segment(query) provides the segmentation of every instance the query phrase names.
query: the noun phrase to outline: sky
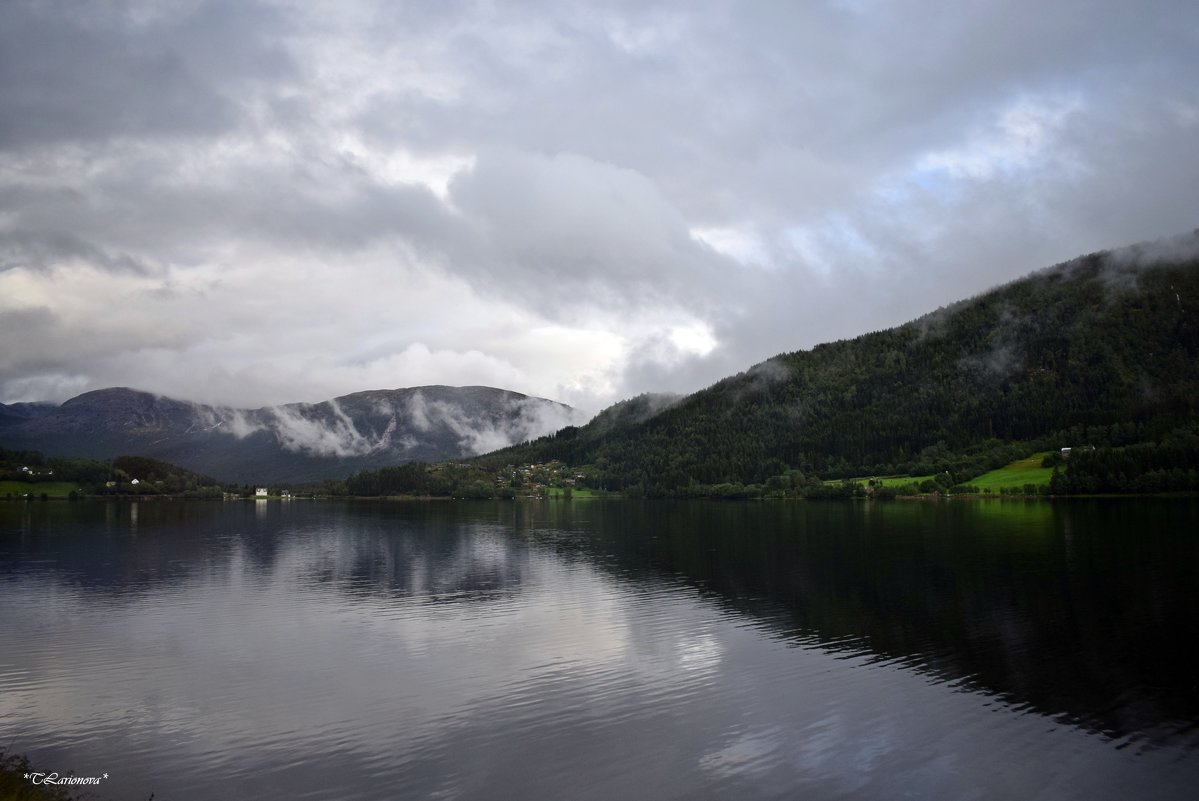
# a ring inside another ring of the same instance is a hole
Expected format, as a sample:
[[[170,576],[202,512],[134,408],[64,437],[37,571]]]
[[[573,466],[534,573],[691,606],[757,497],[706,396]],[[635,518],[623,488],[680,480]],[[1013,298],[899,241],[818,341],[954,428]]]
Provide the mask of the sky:
[[[1183,233],[1199,226],[1199,5],[1186,1],[836,0],[779,2],[410,2],[202,0],[6,2],[0,4],[0,402],[63,400],[93,388],[127,386],[200,402],[246,407],[323,399],[361,390],[440,384],[494,386],[558,400],[590,412],[643,391],[691,392],[776,354],[888,327],[1046,266],[1101,249]]]

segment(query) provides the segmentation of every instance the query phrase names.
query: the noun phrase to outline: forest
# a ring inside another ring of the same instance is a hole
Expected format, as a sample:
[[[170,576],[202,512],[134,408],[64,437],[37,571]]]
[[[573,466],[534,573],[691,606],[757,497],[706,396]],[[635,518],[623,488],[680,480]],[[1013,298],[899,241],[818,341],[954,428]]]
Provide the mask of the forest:
[[[552,461],[589,466],[597,487],[638,495],[685,495],[723,486],[733,496],[751,486],[860,476],[949,474],[955,485],[1031,452],[1083,445],[1097,449],[1063,470],[1057,486],[1079,491],[1116,491],[1115,487],[1174,487],[1197,464],[1193,452],[1177,465],[1156,460],[1185,452],[1199,409],[1199,265],[1194,258],[1178,259],[1126,253],[1097,253],[1052,267],[898,327],[780,355],[683,399],[642,396],[612,407],[586,426],[565,428],[549,436],[480,457],[481,466]],[[1145,473],[1100,466],[1122,462],[1145,465]]]
[[[111,460],[101,460],[78,458],[49,458],[37,451],[0,448],[0,497],[18,498],[23,497],[38,498],[54,496],[78,497],[88,495],[109,496],[132,495],[173,495],[198,498],[222,498],[222,488],[214,479],[159,460],[138,456],[121,456]]]

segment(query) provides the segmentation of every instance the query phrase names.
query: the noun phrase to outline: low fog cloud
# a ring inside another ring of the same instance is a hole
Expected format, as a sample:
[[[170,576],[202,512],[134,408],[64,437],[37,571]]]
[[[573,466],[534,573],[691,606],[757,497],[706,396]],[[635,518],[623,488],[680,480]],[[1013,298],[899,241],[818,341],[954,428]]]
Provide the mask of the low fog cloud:
[[[428,399],[419,391],[395,402],[384,398],[353,414],[336,399],[320,404],[296,404],[247,409],[191,404],[197,420],[193,427],[242,439],[262,433],[290,451],[311,456],[345,458],[385,452],[401,456],[421,442],[440,442],[448,436],[464,455],[476,455],[549,434],[564,427],[584,423],[589,415],[569,407],[535,398],[512,398],[497,405],[489,404],[484,415],[453,401]]]
[[[542,402],[532,398],[509,401],[492,419],[482,419],[469,413],[458,404],[444,401],[427,401],[422,393],[417,392],[409,399],[406,410],[409,422],[417,431],[426,433],[438,427],[445,427],[457,437],[459,446],[468,454],[479,454],[492,451],[554,432],[568,425],[576,425],[586,421],[586,415],[566,407]]]
[[[1155,241],[1114,254],[1108,268],[1113,287],[1136,281],[1130,270],[1148,261],[1194,254],[1194,230],[1199,200],[1198,10],[1182,0],[1017,6],[995,0],[953,7],[929,3],[549,3],[412,6],[363,0],[339,4],[197,1],[69,5],[13,0],[0,7],[0,402],[57,400],[106,385],[132,386],[231,409],[318,402],[359,390],[438,384],[496,386],[565,402],[589,412],[644,391],[689,392],[787,351],[900,323],[1039,268],[1099,249]],[[320,423],[288,406],[264,418],[231,412],[217,423],[236,435],[267,427],[294,449],[335,455],[365,453],[401,431],[412,410],[395,410],[397,429],[363,431],[334,412]],[[453,432],[469,450],[484,450],[561,425],[538,410],[498,428],[429,403],[416,417]],[[977,367],[1000,371],[1019,358],[1000,346]]]

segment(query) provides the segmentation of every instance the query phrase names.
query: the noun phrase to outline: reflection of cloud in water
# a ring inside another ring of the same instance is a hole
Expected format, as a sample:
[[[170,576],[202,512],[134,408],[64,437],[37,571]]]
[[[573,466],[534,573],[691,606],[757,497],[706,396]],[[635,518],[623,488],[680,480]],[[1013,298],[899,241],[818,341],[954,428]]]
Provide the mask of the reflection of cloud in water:
[[[860,720],[847,720],[844,710],[838,710],[808,725],[795,736],[796,747],[790,756],[796,767],[806,775],[818,776],[835,783],[846,791],[858,790],[877,778],[876,773],[879,763],[891,748],[885,733],[877,728],[862,725]]]
[[[826,782],[841,792],[855,792],[878,780],[878,767],[890,748],[886,734],[861,727],[861,721],[849,721],[841,711],[834,711],[799,728],[786,725],[763,726],[735,732],[718,746],[700,757],[699,768],[715,779],[761,780],[768,774],[778,771],[794,776],[803,776],[806,780]]]
[[[127,538],[126,561],[136,566],[187,561],[187,571],[122,594],[77,581],[76,565],[100,561],[87,549],[48,575],[39,565],[60,558],[61,537],[33,538],[29,570],[0,583],[0,641],[21,642],[0,668],[0,720],[47,749],[63,743],[105,743],[129,777],[169,764],[194,783],[172,785],[173,798],[207,798],[213,774],[249,789],[251,782],[290,782],[291,798],[311,794],[322,780],[347,784],[326,797],[374,799],[384,782],[414,797],[564,797],[891,798],[1121,797],[1184,798],[1199,765],[1178,761],[1177,751],[1116,751],[1108,741],[920,670],[922,663],[820,645],[795,648],[682,583],[634,575],[618,581],[569,546],[594,539],[468,522],[444,524],[439,506],[418,514],[417,507],[313,507],[304,513],[272,503],[265,527],[247,505],[223,505],[221,518],[249,524],[220,540],[207,517],[194,522],[194,536]],[[182,505],[141,504],[142,532],[154,531]],[[97,510],[97,524],[124,528],[126,508]],[[282,785],[270,785],[255,797],[280,796]]]
[[[539,703],[542,682],[578,681],[582,676],[616,674],[628,647],[627,623],[618,595],[601,575],[537,556],[508,553],[501,559],[523,560],[521,594],[495,603],[430,603],[428,598],[351,597],[302,579],[315,549],[303,545],[282,548],[270,577],[246,571],[245,555],[235,552],[227,568],[135,605],[116,603],[99,610],[80,590],[61,585],[31,584],[8,609],[0,635],[11,635],[56,609],[77,611],[56,624],[75,652],[94,655],[103,669],[63,663],[52,643],[24,649],[18,662],[22,674],[43,677],[40,683],[0,694],[0,715],[37,722],[38,731],[97,738],[119,720],[133,739],[171,736],[175,755],[190,753],[197,759],[261,748],[304,748],[306,737],[320,738],[335,730],[344,743],[370,753],[380,741],[417,743],[445,726],[470,719],[497,698]],[[472,555],[500,553],[486,544]],[[236,625],[214,625],[214,621],[236,621]]]
[[[722,746],[702,756],[699,761],[700,768],[716,778],[751,777],[767,772],[778,762],[778,754],[783,736],[782,730],[776,726],[748,731],[737,735]]]
[[[706,633],[701,635],[685,637],[680,640],[678,646],[678,653],[679,667],[684,670],[693,671],[712,671],[718,667],[723,651],[721,644],[712,634]]]

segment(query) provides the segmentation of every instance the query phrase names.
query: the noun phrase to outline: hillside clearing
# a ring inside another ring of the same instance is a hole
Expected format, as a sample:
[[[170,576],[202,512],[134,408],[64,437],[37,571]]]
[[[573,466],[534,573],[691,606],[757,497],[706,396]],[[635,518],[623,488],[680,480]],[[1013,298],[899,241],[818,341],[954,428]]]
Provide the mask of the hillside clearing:
[[[1004,488],[1023,488],[1027,483],[1039,486],[1048,484],[1052,475],[1052,468],[1042,467],[1042,460],[1051,453],[1047,451],[1034,454],[1024,459],[1015,461],[1001,468],[991,471],[964,483],[978,487],[980,491],[990,490],[995,493]]]
[[[0,481],[0,497],[4,497],[10,494],[14,496],[22,496],[27,493],[38,499],[43,493],[52,498],[65,498],[73,491],[83,495],[83,491],[77,484],[70,482],[35,482],[13,481]]]
[[[598,497],[598,493],[593,490],[586,488],[576,487],[572,489],[572,499],[590,499]],[[549,487],[547,490],[547,497],[552,498],[562,498],[564,494],[564,488],[558,487]]]

